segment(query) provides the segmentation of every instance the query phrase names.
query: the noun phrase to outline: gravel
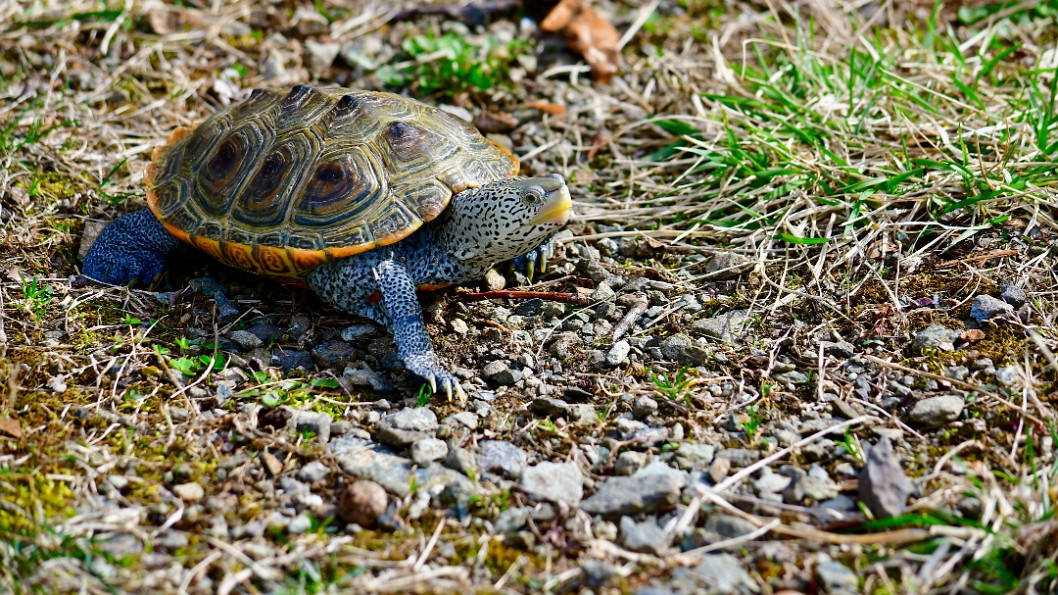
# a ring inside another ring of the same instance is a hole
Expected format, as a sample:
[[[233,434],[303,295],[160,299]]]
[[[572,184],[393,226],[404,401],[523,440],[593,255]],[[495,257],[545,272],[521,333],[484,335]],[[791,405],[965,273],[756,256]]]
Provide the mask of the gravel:
[[[1011,304],[989,295],[979,295],[974,300],[971,310],[970,317],[980,324],[1002,315],[1008,315],[1013,314],[1014,308]]]
[[[908,420],[913,424],[927,428],[933,428],[945,426],[958,419],[965,406],[965,400],[961,397],[953,395],[944,395],[926,398],[916,402],[908,414]]]
[[[638,475],[630,477],[613,477],[605,480],[593,495],[581,503],[581,508],[591,514],[598,514],[609,517],[671,510],[675,505],[683,485],[676,477],[664,474]]]
[[[908,496],[914,491],[914,486],[906,476],[898,459],[893,451],[892,443],[889,438],[883,436],[867,453],[867,461],[860,474],[858,488],[859,498],[877,518],[888,518],[903,514]]]
[[[544,462],[527,468],[522,477],[522,484],[531,493],[538,494],[546,498],[576,504],[583,499],[583,476],[577,465],[571,462],[561,463]]]

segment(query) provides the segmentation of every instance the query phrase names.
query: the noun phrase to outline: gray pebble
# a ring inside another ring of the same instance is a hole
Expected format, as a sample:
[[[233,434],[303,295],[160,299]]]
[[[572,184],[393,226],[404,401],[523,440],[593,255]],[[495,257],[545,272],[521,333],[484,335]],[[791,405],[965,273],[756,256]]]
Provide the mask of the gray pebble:
[[[684,470],[699,470],[707,468],[713,460],[715,455],[715,446],[707,444],[698,444],[684,443],[679,447],[675,453],[672,461],[675,466]]]
[[[1021,308],[1027,301],[1027,295],[1024,289],[1008,282],[1001,285],[1001,299],[1012,306],[1015,310]]]
[[[951,329],[939,324],[931,324],[925,329],[916,333],[911,345],[912,350],[920,352],[926,349],[935,349],[943,351],[954,351],[954,343],[961,335],[960,331]]]
[[[424,466],[428,465],[436,461],[443,460],[448,454],[449,449],[447,444],[443,441],[435,438],[424,438],[416,441],[411,445],[411,458],[417,465]]]
[[[497,474],[509,478],[517,480],[521,478],[526,468],[526,455],[521,449],[507,441],[489,440],[481,443],[476,458],[477,464],[482,471]]]
[[[669,510],[674,507],[679,497],[682,486],[677,478],[667,475],[653,475],[626,477],[612,477],[603,482],[595,493],[581,504],[581,508],[589,513],[608,516],[633,515],[643,513]]]
[[[583,497],[583,476],[577,465],[571,462],[560,463],[542,462],[525,470],[522,479],[522,483],[529,491],[538,493],[549,498],[575,504],[580,502]]]
[[[256,335],[246,330],[237,330],[229,333],[229,338],[240,347],[243,349],[254,349],[263,345],[263,341]]]
[[[621,476],[629,476],[635,473],[647,465],[648,461],[648,455],[644,453],[636,451],[624,451],[619,454],[613,468],[615,474]]]
[[[983,323],[991,319],[1004,314],[1013,314],[1014,309],[1011,304],[989,295],[978,295],[974,300],[971,310],[970,317],[979,323]]]
[[[649,517],[644,522],[638,523],[626,515],[620,519],[620,544],[626,549],[637,552],[659,555],[667,548],[669,540],[664,530],[658,526],[657,522]]]
[[[824,592],[834,595],[842,595],[860,592],[858,575],[840,562],[828,561],[817,565],[815,571]]]
[[[620,340],[615,343],[614,344],[606,355],[606,363],[610,366],[617,366],[622,364],[626,361],[631,349],[631,348],[628,342],[624,340]]]
[[[691,324],[693,329],[707,336],[718,339],[726,343],[735,344],[742,335],[747,324],[751,320],[749,310],[739,309],[709,318],[698,320]]]
[[[657,412],[659,403],[650,397],[643,395],[636,398],[633,404],[632,412],[635,417],[641,419],[649,416]]]
[[[318,461],[312,461],[298,470],[297,474],[297,478],[302,481],[310,484],[323,479],[329,474],[330,470],[326,465]]]
[[[417,440],[432,437],[438,426],[436,415],[432,410],[424,407],[403,409],[390,413],[382,417],[378,425],[378,439],[382,442],[400,448],[406,447]]]
[[[929,428],[944,426],[958,419],[965,405],[964,398],[954,395],[942,395],[921,400],[915,403],[908,415],[908,419],[914,424]]]

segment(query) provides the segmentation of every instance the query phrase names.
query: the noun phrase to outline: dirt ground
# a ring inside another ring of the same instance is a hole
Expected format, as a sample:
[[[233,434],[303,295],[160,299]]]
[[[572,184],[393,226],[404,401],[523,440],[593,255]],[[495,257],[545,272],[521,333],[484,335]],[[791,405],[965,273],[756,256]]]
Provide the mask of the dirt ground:
[[[598,1],[596,17],[554,32],[540,28],[553,3],[269,1],[0,1],[0,590],[14,592],[935,593],[1054,592],[1058,587],[1055,437],[1056,328],[1058,3]],[[80,276],[84,251],[105,222],[145,207],[144,169],[155,146],[257,88],[285,89],[295,84],[336,85],[406,94],[465,118],[521,159],[522,175],[563,174],[574,198],[574,213],[546,270],[534,276],[500,265],[478,284],[423,295],[424,314],[441,359],[463,380],[469,399],[448,401],[404,369],[384,328],[326,307],[317,296],[195,257],[179,263],[151,287],[106,287]],[[605,45],[606,21],[616,27],[619,62],[608,80],[586,62]],[[537,297],[478,299],[482,291],[538,291]]]

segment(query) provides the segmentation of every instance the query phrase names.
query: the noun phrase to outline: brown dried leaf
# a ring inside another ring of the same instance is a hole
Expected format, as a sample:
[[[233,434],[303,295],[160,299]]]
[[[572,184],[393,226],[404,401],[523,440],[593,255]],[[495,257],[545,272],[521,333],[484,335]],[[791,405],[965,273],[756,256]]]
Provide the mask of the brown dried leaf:
[[[0,432],[8,435],[19,440],[22,436],[22,431],[20,423],[16,418],[5,417],[0,419]]]
[[[528,103],[528,106],[539,110],[554,116],[564,116],[566,112],[565,106],[554,103],[542,101],[535,101]]]
[[[605,84],[618,71],[620,56],[617,46],[619,39],[619,34],[614,26],[589,5],[588,0],[562,0],[541,23],[541,29],[545,31],[557,31],[565,28],[568,43],[571,49],[583,55],[592,68],[593,78]]]
[[[481,132],[486,133],[507,132],[515,128],[518,124],[518,120],[510,114],[505,112],[485,110],[481,112],[475,120],[475,125]]]
[[[582,4],[582,0],[562,0],[558,5],[554,7],[544,20],[539,24],[543,31],[553,32],[558,31],[567,26],[580,9]]]
[[[986,337],[985,333],[979,329],[968,329],[963,331],[960,335],[960,339],[965,342],[974,342],[982,340]]]

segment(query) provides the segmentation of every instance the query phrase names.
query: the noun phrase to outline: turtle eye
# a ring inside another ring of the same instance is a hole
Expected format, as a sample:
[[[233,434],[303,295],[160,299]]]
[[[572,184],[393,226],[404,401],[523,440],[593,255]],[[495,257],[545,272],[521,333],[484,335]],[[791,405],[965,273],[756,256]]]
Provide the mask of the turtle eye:
[[[544,193],[542,189],[534,186],[526,190],[522,197],[523,202],[529,206],[535,206],[541,203],[544,197]]]

